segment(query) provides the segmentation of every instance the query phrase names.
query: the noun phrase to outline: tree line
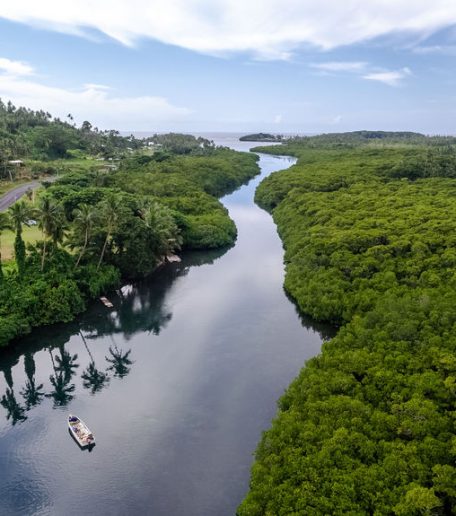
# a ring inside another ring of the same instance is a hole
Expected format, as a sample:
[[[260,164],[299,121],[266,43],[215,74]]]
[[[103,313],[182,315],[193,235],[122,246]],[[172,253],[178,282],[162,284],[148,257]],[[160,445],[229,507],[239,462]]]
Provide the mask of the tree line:
[[[216,147],[209,141],[191,136],[170,134],[160,136],[163,147],[149,152],[144,141],[140,150],[133,150],[122,156],[115,168],[104,170],[85,168],[71,168],[71,161],[66,173],[53,183],[47,183],[33,206],[29,201],[16,202],[6,213],[0,213],[0,235],[6,231],[14,231],[14,262],[0,262],[0,346],[6,345],[14,338],[29,332],[33,327],[71,319],[85,309],[89,300],[117,285],[122,278],[141,278],[150,274],[170,255],[181,249],[215,249],[234,244],[237,229],[217,197],[234,190],[259,172],[256,156]],[[31,131],[35,126],[62,129],[58,121],[50,122],[47,114],[8,105],[0,108],[7,113],[6,121],[21,121],[19,127],[7,126],[9,134],[23,134],[26,125]],[[25,244],[23,236],[24,228],[36,224],[42,236],[35,244]],[[80,129],[66,129],[89,135],[95,132],[87,123]],[[122,139],[121,149],[129,138]]]
[[[455,356],[456,294],[456,227],[454,146],[447,141],[422,138],[399,134],[396,139],[390,132],[385,145],[353,143],[360,135],[335,135],[328,146],[324,138],[282,146],[278,153],[292,153],[300,158],[293,168],[273,174],[258,186],[256,201],[272,212],[285,247],[286,276],[285,287],[302,311],[318,320],[329,321],[341,328],[335,338],[324,344],[321,354],[308,362],[280,400],[278,415],[258,446],[248,495],[238,510],[240,515],[271,514],[345,514],[450,515],[456,510],[456,434],[454,425],[456,364]],[[336,149],[334,141],[344,144]],[[278,152],[266,147],[265,152]]]

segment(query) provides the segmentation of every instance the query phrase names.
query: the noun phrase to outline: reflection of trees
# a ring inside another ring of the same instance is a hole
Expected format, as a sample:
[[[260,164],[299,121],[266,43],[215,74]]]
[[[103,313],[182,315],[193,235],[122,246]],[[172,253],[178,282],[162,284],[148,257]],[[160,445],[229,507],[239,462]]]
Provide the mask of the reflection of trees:
[[[72,336],[80,332],[80,328],[96,337],[120,334],[126,339],[139,332],[159,333],[171,319],[172,313],[166,305],[166,296],[177,279],[186,275],[192,267],[212,263],[228,250],[196,251],[183,254],[181,263],[166,264],[148,279],[127,290],[119,291],[119,297],[113,300],[116,308],[116,312],[106,312],[104,308],[96,304],[83,318],[82,322],[73,322],[34,330],[31,336],[22,338],[19,345],[0,351],[0,369],[3,373],[8,387],[0,402],[7,412],[7,417],[13,424],[26,419],[25,412],[40,403],[44,396],[54,399],[54,406],[64,406],[74,398],[75,385],[71,382],[79,366],[77,354],[72,354],[65,349],[65,345]],[[86,336],[83,340],[90,357],[90,362],[81,375],[84,387],[94,393],[99,391],[110,382],[107,372],[112,371],[114,375],[121,378],[129,374],[133,362],[130,358],[131,350],[124,352],[113,342],[106,357],[108,364],[107,371],[98,370],[85,340]],[[47,346],[51,357],[53,372],[49,378],[53,390],[45,394],[42,384],[37,385],[35,378],[36,368],[34,355],[45,348]],[[13,387],[12,369],[17,365],[23,354],[27,380],[20,392],[26,406],[18,403]]]
[[[167,294],[177,278],[187,275],[191,267],[212,263],[225,253],[227,249],[208,251],[196,251],[184,254],[181,263],[168,264],[162,267],[148,279],[141,282],[130,289],[119,290],[119,302],[114,301],[116,310],[101,318],[91,320],[88,316],[84,321],[84,328],[86,332],[97,336],[121,333],[127,339],[138,332],[143,331],[158,335],[171,319],[172,314],[165,302]]]
[[[27,378],[26,386],[20,392],[25,401],[27,410],[36,405],[40,403],[45,394],[42,390],[43,388],[43,383],[37,386],[35,383],[35,379],[34,377],[36,369],[33,353],[26,352],[24,356],[24,366]]]
[[[106,370],[114,372],[114,376],[117,376],[121,378],[125,376],[130,372],[130,368],[128,366],[132,365],[133,362],[128,358],[131,352],[131,349],[125,353],[114,344],[114,348],[109,347],[109,352],[112,357],[104,357],[112,365]]]
[[[109,378],[107,374],[97,369],[94,359],[92,355],[82,332],[80,332],[81,337],[91,360],[88,366],[84,371],[81,376],[83,380],[83,387],[91,390],[92,394],[99,391],[109,382]]]
[[[3,406],[7,412],[7,420],[11,420],[12,424],[14,425],[18,422],[23,421],[28,418],[24,415],[25,408],[18,403],[16,399],[13,387],[12,366],[12,362],[8,361],[5,365],[3,371],[6,383],[7,383],[8,387],[5,394],[1,397],[0,404]]]
[[[7,410],[7,420],[11,419],[12,424],[15,425],[17,422],[26,420],[27,418],[24,413],[26,409],[18,403],[15,397],[14,390],[7,388],[6,390],[6,394],[1,397],[0,404]]]
[[[80,366],[74,362],[77,360],[78,356],[77,354],[72,355],[67,351],[65,350],[63,345],[59,345],[60,356],[55,357],[57,364],[55,368],[56,371],[63,374],[66,381],[69,382],[75,373],[76,372],[72,370]]]
[[[320,337],[323,341],[327,341],[333,338],[337,334],[338,328],[335,326],[327,323],[316,321],[306,314],[302,313],[293,297],[284,289],[285,294],[288,299],[294,306],[297,314],[301,322],[302,326],[309,330],[312,330],[318,333]]]
[[[75,389],[75,384],[68,384],[71,380],[72,370],[67,368],[58,368],[55,364],[54,358],[50,349],[49,351],[54,371],[54,375],[50,375],[50,381],[54,389],[48,394],[45,395],[48,397],[52,397],[54,401],[54,406],[63,406],[73,399],[73,395],[72,394]],[[62,364],[62,359],[58,364]],[[68,376],[68,370],[70,373]]]
[[[91,362],[87,368],[86,368],[81,376],[83,380],[83,384],[84,388],[90,389],[92,394],[99,391],[109,382],[109,378],[107,374],[101,371],[96,368],[95,363]]]

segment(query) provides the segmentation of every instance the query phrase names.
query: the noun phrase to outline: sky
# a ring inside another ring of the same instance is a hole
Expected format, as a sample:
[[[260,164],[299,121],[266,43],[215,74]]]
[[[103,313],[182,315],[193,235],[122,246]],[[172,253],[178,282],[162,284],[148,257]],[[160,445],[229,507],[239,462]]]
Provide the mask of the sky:
[[[0,0],[0,99],[35,109],[44,109],[64,119],[70,112],[77,124],[87,119],[100,128],[127,131],[166,131],[199,132],[219,131],[293,133],[314,133],[359,130],[409,130],[432,134],[456,134],[456,0],[255,0],[39,0]]]

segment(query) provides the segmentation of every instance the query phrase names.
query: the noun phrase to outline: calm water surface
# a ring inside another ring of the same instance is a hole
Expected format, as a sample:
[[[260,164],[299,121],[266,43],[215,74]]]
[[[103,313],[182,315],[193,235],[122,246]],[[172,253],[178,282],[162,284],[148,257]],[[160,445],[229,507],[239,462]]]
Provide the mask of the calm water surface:
[[[298,372],[304,361],[318,353],[327,328],[316,328],[301,319],[283,291],[283,251],[271,217],[253,204],[254,190],[260,180],[273,171],[293,165],[293,159],[261,155],[262,175],[223,200],[240,232],[235,246],[227,251],[188,254],[180,264],[167,265],[146,282],[127,286],[109,296],[115,306],[111,311],[98,302],[74,323],[38,330],[0,356],[0,513],[7,515],[163,515],[178,516],[233,515],[246,492],[253,453],[263,430],[267,429],[276,410],[276,401]],[[69,411],[83,418],[94,433],[98,444],[90,451],[81,451],[67,432],[66,419]],[[252,144],[235,142],[229,135],[217,135],[217,142],[246,151]]]

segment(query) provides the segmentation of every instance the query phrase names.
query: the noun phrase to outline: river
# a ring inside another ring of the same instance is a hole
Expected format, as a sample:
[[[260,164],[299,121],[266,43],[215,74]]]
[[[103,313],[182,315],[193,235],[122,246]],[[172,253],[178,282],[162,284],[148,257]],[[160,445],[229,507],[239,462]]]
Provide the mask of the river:
[[[0,354],[0,469],[0,515],[79,515],[232,516],[246,493],[253,453],[264,429],[268,428],[276,410],[276,401],[307,359],[318,353],[328,329],[317,328],[301,317],[283,291],[283,250],[271,217],[252,203],[258,181],[274,171],[292,166],[294,158],[260,155],[261,175],[222,200],[239,229],[235,247],[219,252],[189,253],[181,263],[166,265],[145,282],[127,286],[109,296],[115,307],[111,311],[97,301],[75,322],[37,330]],[[80,449],[67,431],[66,420],[69,411],[86,421],[96,436],[96,446],[90,451]],[[216,142],[245,151],[253,145],[220,134]]]

